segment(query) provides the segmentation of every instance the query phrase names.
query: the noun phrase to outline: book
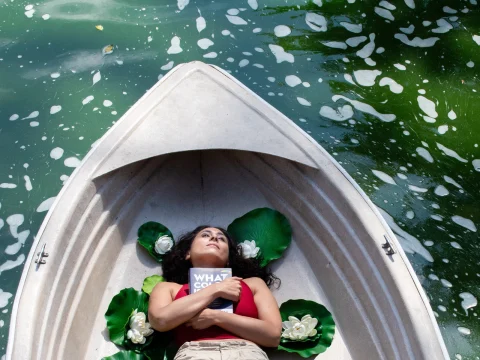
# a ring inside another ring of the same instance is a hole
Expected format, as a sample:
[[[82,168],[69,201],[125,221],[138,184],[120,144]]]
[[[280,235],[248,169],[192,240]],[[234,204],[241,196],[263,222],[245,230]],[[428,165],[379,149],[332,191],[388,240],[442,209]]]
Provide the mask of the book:
[[[232,268],[190,268],[189,273],[189,285],[190,295],[212,284],[220,282],[227,278],[232,277]],[[211,309],[219,310],[230,313],[233,313],[233,302],[229,300],[221,298],[217,298],[207,307]]]

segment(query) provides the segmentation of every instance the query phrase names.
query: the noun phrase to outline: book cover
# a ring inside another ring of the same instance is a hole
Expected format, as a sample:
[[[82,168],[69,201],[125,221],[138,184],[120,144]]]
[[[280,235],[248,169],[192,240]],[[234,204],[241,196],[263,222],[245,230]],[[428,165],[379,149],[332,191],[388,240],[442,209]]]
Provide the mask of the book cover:
[[[189,271],[189,285],[190,295],[212,284],[220,282],[227,278],[232,277],[232,268],[191,268]],[[208,307],[211,309],[219,310],[230,313],[233,313],[233,302],[222,298],[216,298]]]

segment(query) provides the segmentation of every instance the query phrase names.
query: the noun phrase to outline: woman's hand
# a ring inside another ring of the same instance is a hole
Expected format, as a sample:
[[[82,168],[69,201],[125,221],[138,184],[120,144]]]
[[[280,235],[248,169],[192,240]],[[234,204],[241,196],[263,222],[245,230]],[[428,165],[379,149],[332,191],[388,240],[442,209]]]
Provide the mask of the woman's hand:
[[[240,296],[242,287],[240,281],[243,280],[239,277],[230,277],[218,283],[215,283],[216,291],[219,297],[235,302],[239,301]]]
[[[216,320],[216,316],[219,311],[220,310],[214,310],[207,308],[200,312],[184,324],[197,330],[202,330],[210,327],[211,326],[215,325]]]

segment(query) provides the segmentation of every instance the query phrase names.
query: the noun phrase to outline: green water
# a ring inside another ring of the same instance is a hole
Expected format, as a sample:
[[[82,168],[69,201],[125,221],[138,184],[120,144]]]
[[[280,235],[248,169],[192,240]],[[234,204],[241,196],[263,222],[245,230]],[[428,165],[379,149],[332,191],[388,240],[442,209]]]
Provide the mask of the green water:
[[[5,0],[0,5],[0,290],[0,357],[5,353],[13,299],[30,246],[48,208],[48,199],[56,196],[68,176],[98,138],[136,102],[171,66],[194,60],[202,60],[224,68],[307,131],[341,163],[382,210],[409,257],[430,299],[452,359],[480,359],[480,328],[476,299],[480,298],[480,252],[477,228],[480,224],[479,199],[480,144],[479,129],[480,11],[476,1],[414,1],[414,10],[403,0],[387,1],[334,0],[321,2],[258,0],[258,10],[253,2],[192,1],[180,11],[176,1],[54,0],[35,3]],[[173,36],[179,37],[182,52],[168,54]],[[200,11],[207,26],[199,33],[195,23]],[[269,45],[281,46],[287,54],[275,57]],[[213,44],[205,51],[196,42],[201,39],[210,39]],[[102,56],[102,47],[114,43],[114,53]],[[93,85],[94,76],[98,71],[102,79]],[[104,26],[103,32],[94,29],[99,23]]]

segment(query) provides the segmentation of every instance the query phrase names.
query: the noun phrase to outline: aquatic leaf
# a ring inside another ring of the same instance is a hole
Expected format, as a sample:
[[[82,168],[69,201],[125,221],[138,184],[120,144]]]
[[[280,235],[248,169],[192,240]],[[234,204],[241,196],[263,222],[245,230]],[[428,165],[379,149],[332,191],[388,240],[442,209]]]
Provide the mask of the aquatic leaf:
[[[148,251],[151,256],[159,262],[161,262],[163,256],[155,251],[155,242],[161,237],[166,235],[173,239],[173,236],[169,229],[163,225],[157,222],[147,222],[140,227],[138,231],[138,243],[142,246]]]
[[[333,340],[335,332],[335,323],[331,314],[324,306],[313,301],[298,299],[285,301],[280,307],[282,321],[287,321],[289,316],[293,316],[299,319],[308,314],[317,319],[318,323],[316,327],[317,333],[314,337],[306,339],[302,341],[293,341],[288,339],[282,338],[277,350],[285,351],[291,353],[296,353],[305,358],[325,352],[331,344]]]
[[[106,357],[102,358],[102,360],[151,360],[148,356],[131,351],[123,350],[124,351],[120,351],[113,355]]]
[[[154,287],[159,283],[164,281],[164,279],[162,276],[156,275],[152,275],[152,276],[145,278],[143,283],[142,290],[143,291],[148,294],[150,295]]]
[[[260,254],[262,258],[261,266],[265,266],[271,261],[280,258],[291,242],[291,238],[292,232],[290,224],[287,218],[282,214],[275,210],[267,208],[260,208],[251,211],[241,217],[236,219],[229,225],[227,230],[239,244],[247,240],[255,240],[256,246],[260,247]]]
[[[101,25],[96,25],[95,28],[100,31],[103,31],[104,27]]]
[[[135,344],[128,340],[125,333],[129,330],[129,320],[134,311],[143,312],[148,316],[148,295],[144,292],[136,290],[132,288],[125,288],[113,297],[105,314],[110,340],[115,344],[138,352],[149,345],[152,340],[153,336],[148,336],[145,344]]]
[[[101,80],[101,74],[99,70],[98,72],[94,74],[93,79],[93,85],[94,85],[99,81]]]
[[[104,55],[112,54],[114,50],[114,45],[112,44],[108,45],[104,47],[103,47],[102,51],[102,55],[103,55],[106,56]]]

